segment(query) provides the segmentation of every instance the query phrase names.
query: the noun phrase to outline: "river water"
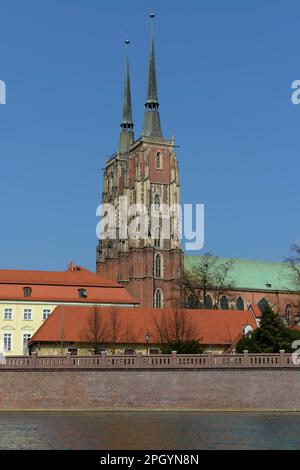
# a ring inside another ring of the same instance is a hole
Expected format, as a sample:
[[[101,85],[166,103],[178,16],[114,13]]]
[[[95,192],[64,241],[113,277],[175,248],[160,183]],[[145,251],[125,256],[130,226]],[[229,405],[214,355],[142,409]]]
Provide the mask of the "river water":
[[[194,449],[300,449],[300,413],[237,413],[197,412],[86,412],[71,413],[53,412],[45,413],[41,412],[9,413],[0,413],[0,449],[94,449],[98,450],[135,449],[149,450],[154,449]]]

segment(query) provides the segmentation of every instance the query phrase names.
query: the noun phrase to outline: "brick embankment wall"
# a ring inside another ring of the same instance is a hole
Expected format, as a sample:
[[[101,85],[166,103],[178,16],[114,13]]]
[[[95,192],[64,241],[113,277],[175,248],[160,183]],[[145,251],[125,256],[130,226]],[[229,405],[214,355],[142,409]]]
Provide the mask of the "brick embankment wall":
[[[269,369],[226,369],[189,370],[95,370],[76,370],[72,369],[58,370],[0,370],[1,385],[0,390],[0,410],[70,410],[125,409],[151,409],[246,410],[300,410],[300,368],[288,369],[283,368]]]

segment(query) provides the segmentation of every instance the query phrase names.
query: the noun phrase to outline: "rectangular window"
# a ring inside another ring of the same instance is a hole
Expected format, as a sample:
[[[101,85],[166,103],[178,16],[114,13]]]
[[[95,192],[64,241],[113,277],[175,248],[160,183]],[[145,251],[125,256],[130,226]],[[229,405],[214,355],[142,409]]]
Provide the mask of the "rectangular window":
[[[23,352],[25,352],[26,351],[28,347],[28,343],[31,337],[31,334],[26,334],[28,333],[24,334],[23,335]]]
[[[27,345],[28,342],[31,337],[31,334],[26,334],[28,333],[24,334],[23,335],[23,345]]]
[[[24,314],[23,319],[26,320],[32,320],[32,309],[24,309]]]
[[[4,336],[4,351],[11,351],[12,349],[12,334],[10,333],[5,333]]]
[[[4,311],[4,320],[12,320],[13,318],[13,310],[10,308],[5,308]]]
[[[48,318],[51,313],[51,310],[49,309],[43,309],[42,319],[45,320]]]

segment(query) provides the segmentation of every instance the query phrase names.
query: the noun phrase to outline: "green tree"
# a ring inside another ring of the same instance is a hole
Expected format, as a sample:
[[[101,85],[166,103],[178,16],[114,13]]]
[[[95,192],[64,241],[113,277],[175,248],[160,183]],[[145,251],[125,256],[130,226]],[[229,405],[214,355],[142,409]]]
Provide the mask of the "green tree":
[[[251,353],[277,353],[281,350],[285,350],[287,352],[292,352],[292,342],[296,339],[300,339],[300,332],[286,327],[283,323],[278,314],[273,312],[273,310],[267,306],[262,315],[260,326],[254,332],[243,337],[238,343],[236,349],[236,353],[241,353],[245,350],[247,350]]]

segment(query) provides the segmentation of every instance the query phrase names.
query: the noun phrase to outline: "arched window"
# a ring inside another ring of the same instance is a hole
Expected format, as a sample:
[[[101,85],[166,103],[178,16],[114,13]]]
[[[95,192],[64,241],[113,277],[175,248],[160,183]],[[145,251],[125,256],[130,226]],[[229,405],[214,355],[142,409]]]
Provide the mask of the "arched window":
[[[237,310],[242,310],[240,311],[244,310],[244,301],[242,297],[238,297],[236,301],[236,306]]]
[[[267,307],[269,307],[269,305],[268,301],[264,298],[263,298],[258,302],[258,306],[262,314],[264,312]]]
[[[160,152],[157,152],[156,157],[156,169],[161,169],[162,167],[162,157]]]
[[[113,192],[112,191],[114,187],[114,178],[112,173],[110,176],[110,185],[109,192]]]
[[[163,262],[162,257],[160,254],[156,254],[155,259],[154,273],[155,277],[160,278],[162,277],[163,269]]]
[[[154,233],[154,246],[157,248],[161,248],[161,231],[159,227],[156,227]]]
[[[197,299],[194,296],[190,294],[187,298],[187,307],[191,309],[196,309],[198,305]]]
[[[287,304],[285,308],[285,320],[288,326],[290,324],[291,314],[291,305],[289,304]]]
[[[223,310],[228,310],[229,308],[229,302],[227,297],[226,296],[222,296],[220,300],[220,308]]]
[[[154,207],[155,211],[159,211],[160,209],[160,196],[159,194],[155,194],[154,201]]]
[[[154,307],[157,308],[162,308],[163,306],[163,294],[162,290],[158,288],[159,289],[156,289],[154,296]]]
[[[213,303],[212,299],[210,295],[206,295],[204,302],[204,306],[205,308],[210,310],[213,309]]]

